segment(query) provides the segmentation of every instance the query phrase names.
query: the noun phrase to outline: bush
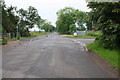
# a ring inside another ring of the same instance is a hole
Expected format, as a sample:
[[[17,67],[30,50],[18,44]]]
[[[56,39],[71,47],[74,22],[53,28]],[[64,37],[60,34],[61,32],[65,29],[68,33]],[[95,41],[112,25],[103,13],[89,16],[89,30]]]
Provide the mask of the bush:
[[[82,28],[77,28],[78,31],[85,31],[87,29],[84,27],[80,27]]]
[[[69,31],[70,33],[74,33],[76,30],[76,25],[75,24],[71,24],[69,27],[70,30]]]
[[[104,48],[109,49],[120,49],[120,18],[119,20],[120,16],[120,5],[119,1],[117,4],[117,2],[115,3],[111,2],[107,3],[103,3],[95,2],[97,3],[91,2],[89,4],[88,2],[88,7],[92,9],[91,13],[90,11],[90,16],[95,24],[97,24],[99,29],[102,31],[102,36],[98,38],[100,41],[102,46],[104,46]]]
[[[8,38],[7,37],[3,37],[2,44],[3,45],[7,44],[8,40]]]
[[[105,24],[103,28],[102,26],[102,33],[103,33],[101,37],[99,37],[99,39],[102,44],[100,44],[104,46],[104,48],[108,49],[106,48],[111,49],[117,49],[115,48],[119,49],[120,47],[119,43],[120,45],[120,25],[118,24],[110,23],[106,23],[106,26]]]

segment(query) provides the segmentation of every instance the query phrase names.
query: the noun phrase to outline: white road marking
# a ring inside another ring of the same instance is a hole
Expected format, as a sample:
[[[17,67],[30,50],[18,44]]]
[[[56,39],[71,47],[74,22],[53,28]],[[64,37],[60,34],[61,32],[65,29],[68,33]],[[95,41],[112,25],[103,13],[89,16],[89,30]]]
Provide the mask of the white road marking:
[[[85,43],[82,42],[77,40],[72,40],[75,42],[79,44],[85,48],[85,51],[89,51],[88,50]]]

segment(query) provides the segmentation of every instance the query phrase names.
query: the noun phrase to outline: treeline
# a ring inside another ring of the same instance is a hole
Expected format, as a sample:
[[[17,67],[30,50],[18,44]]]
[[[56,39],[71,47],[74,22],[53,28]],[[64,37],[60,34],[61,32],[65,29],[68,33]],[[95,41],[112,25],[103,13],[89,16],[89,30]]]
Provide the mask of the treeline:
[[[35,7],[29,6],[27,10],[26,8],[26,10],[22,8],[18,10],[17,7],[12,7],[14,6],[7,7],[5,4],[5,2],[0,2],[0,3],[2,10],[2,27],[3,37],[6,33],[10,33],[11,37],[13,37],[17,36],[17,27],[18,29],[20,38],[21,37],[26,37],[30,36],[29,29],[33,28],[34,26],[38,26],[38,28],[43,29],[48,32],[48,31],[52,32],[54,30],[54,26],[50,24],[51,23],[46,20],[41,18],[41,17],[38,13],[38,11]],[[48,30],[46,30],[47,27]],[[44,28],[45,26],[46,28]]]

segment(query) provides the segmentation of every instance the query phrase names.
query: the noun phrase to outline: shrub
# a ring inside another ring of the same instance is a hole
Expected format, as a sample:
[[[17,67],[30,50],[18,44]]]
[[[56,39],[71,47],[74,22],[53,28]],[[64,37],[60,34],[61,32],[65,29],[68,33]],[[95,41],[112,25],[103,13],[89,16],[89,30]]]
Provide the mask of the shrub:
[[[119,43],[120,45],[120,25],[118,24],[110,23],[106,23],[106,26],[105,24],[103,28],[102,26],[102,30],[103,34],[100,38],[99,36],[99,39],[104,47],[110,49],[117,49],[115,48],[119,49],[120,47]]]
[[[7,44],[8,40],[8,38],[7,37],[3,37],[2,44],[3,45]]]

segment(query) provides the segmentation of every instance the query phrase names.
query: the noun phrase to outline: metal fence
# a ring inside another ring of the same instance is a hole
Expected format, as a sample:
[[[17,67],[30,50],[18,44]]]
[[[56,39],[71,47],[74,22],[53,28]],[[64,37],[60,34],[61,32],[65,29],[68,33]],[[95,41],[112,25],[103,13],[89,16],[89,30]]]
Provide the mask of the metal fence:
[[[86,35],[88,33],[86,32],[91,32],[91,30],[87,31],[77,31],[75,32],[77,36],[78,35]]]

